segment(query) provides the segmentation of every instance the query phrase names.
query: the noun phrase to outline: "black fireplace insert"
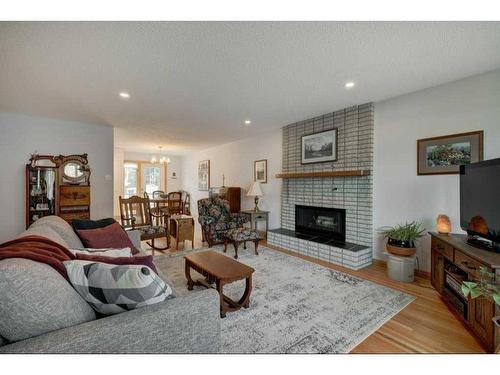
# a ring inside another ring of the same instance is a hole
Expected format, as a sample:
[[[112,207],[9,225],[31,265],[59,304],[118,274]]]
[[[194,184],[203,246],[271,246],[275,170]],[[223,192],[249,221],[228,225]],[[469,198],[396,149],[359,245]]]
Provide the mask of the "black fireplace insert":
[[[334,239],[340,241],[345,241],[345,219],[346,213],[345,209],[318,207],[313,206],[295,205],[295,232],[297,233],[321,237],[327,239]]]

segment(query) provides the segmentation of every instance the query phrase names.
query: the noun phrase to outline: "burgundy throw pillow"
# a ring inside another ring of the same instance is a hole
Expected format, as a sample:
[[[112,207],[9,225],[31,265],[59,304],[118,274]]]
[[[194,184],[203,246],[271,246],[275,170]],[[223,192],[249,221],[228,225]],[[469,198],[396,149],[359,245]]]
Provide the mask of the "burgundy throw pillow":
[[[118,222],[112,224],[102,228],[81,230],[77,230],[77,233],[85,248],[93,248],[97,249],[102,248],[121,248],[130,247],[133,254],[139,253],[140,252],[136,249],[125,231]]]
[[[153,256],[149,255],[144,256],[122,257],[109,257],[97,255],[89,255],[81,253],[76,253],[76,260],[82,260],[103,263],[118,265],[143,265],[148,267],[152,269],[156,273],[158,273],[155,266],[153,262]]]

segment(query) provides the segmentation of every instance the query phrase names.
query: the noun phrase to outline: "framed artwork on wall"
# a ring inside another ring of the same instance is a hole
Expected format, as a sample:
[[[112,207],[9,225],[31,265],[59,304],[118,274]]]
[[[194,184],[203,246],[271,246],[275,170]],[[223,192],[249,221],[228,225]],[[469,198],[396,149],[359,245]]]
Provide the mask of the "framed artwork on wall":
[[[308,135],[302,136],[301,140],[302,142],[302,154],[301,164],[315,163],[337,161],[337,129],[332,129],[330,130],[324,131]]]
[[[254,181],[257,181],[261,183],[267,183],[267,159],[262,159],[264,160],[260,160],[254,161]]]
[[[417,175],[458,174],[460,165],[473,163],[483,160],[483,131],[476,131],[472,132],[435,137],[417,140]]]
[[[198,190],[201,191],[208,191],[210,187],[210,160],[199,161],[198,172]]]

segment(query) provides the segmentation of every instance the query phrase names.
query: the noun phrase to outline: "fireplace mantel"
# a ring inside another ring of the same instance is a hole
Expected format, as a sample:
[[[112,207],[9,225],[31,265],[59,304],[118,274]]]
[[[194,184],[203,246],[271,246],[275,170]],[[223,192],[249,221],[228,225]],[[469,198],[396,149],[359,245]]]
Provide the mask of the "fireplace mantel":
[[[276,178],[288,179],[293,178],[321,177],[359,177],[368,176],[371,174],[370,170],[347,170],[343,171],[337,171],[315,172],[302,172],[282,173],[276,174]]]

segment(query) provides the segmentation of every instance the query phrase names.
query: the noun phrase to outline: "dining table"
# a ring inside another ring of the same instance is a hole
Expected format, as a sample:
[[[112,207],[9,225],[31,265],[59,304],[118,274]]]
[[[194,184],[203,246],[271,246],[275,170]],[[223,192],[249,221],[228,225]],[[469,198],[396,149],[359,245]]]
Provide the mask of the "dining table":
[[[169,202],[172,203],[168,198],[168,194],[165,194],[158,197],[150,197],[149,200],[150,204],[150,208],[156,213],[158,213],[162,211],[166,212],[169,216],[173,214],[180,213],[182,212],[182,202],[174,207],[169,207]],[[156,225],[168,225],[168,219],[164,224],[162,218],[156,218]]]

